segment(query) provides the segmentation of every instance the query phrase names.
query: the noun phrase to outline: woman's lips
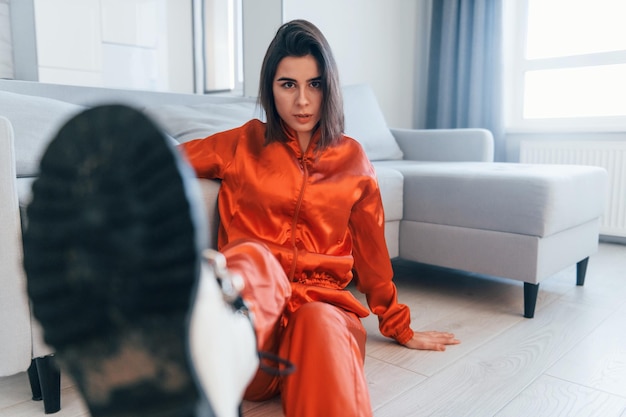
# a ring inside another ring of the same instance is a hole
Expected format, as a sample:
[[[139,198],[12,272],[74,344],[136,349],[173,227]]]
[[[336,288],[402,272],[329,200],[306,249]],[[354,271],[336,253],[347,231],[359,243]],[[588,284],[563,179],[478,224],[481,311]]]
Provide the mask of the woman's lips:
[[[298,122],[304,124],[309,122],[312,117],[312,115],[310,114],[296,114],[295,117]]]

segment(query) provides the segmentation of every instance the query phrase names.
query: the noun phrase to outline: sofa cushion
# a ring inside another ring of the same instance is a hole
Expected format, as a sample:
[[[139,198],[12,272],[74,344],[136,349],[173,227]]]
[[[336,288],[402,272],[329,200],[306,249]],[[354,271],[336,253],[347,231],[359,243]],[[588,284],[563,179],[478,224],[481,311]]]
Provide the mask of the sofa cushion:
[[[375,161],[373,164],[375,168],[381,194],[381,197],[385,214],[385,218],[386,222],[394,221],[398,221],[402,219],[403,211],[403,176],[399,171],[390,167],[378,165]]]
[[[344,110],[345,116],[345,133],[361,143],[370,161],[389,160],[398,160],[403,158],[403,154],[387,125],[374,93],[367,84],[357,84],[343,87]]]
[[[380,163],[398,170],[404,175],[404,216],[402,220],[544,237],[586,223],[602,215],[605,207],[607,172],[602,168],[590,166],[468,162],[440,163],[398,161]]]
[[[144,108],[145,112],[150,116],[170,135],[176,139],[180,144],[193,139],[203,138],[215,133],[237,127],[254,118],[258,118],[263,114],[256,104],[256,100],[242,98],[230,103],[212,103],[192,105],[163,105]]]
[[[0,115],[9,119],[13,127],[15,138],[16,171],[18,177],[35,176],[38,172],[39,161],[49,142],[63,124],[72,116],[85,108],[81,106],[51,99],[0,91]]]

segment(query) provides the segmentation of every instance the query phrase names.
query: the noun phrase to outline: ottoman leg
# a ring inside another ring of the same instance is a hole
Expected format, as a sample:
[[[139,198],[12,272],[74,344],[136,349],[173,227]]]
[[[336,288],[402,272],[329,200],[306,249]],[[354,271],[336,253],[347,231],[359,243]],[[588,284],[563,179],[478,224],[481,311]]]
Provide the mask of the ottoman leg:
[[[589,257],[587,257],[577,263],[577,285],[579,286],[583,286],[585,281],[586,272],[589,259]]]
[[[535,284],[524,282],[524,318],[533,318],[536,305],[537,298],[539,286],[539,284]]]

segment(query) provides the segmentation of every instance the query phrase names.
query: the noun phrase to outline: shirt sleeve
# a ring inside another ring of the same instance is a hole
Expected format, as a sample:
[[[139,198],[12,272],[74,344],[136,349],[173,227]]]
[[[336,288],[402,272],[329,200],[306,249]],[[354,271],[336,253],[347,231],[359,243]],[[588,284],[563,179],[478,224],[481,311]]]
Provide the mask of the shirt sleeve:
[[[365,188],[362,198],[354,205],[350,220],[350,229],[353,239],[353,253],[355,264],[357,289],[366,295],[367,302],[372,312],[379,317],[379,329],[384,336],[391,337],[403,345],[413,337],[413,332],[410,326],[410,311],[408,306],[397,302],[397,289],[392,280],[393,272],[384,235],[384,214],[380,192],[375,176],[372,176]]]
[[[192,140],[179,145],[179,149],[196,172],[197,177],[209,179],[223,179],[225,170],[233,160],[244,126],[242,127],[214,134],[205,138]]]

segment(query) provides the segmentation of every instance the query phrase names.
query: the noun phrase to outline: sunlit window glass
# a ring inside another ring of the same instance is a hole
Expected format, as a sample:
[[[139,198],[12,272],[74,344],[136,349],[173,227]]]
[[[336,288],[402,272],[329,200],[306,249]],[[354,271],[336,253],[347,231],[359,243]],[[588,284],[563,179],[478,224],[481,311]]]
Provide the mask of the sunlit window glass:
[[[525,73],[524,119],[548,118],[589,117],[626,116],[626,64],[560,69],[529,71]]]
[[[626,0],[528,0],[525,57],[525,68],[523,72],[523,119],[588,118],[626,117],[626,47]]]
[[[529,0],[526,54],[526,59],[535,59],[568,56],[611,51],[626,50],[626,0]]]

